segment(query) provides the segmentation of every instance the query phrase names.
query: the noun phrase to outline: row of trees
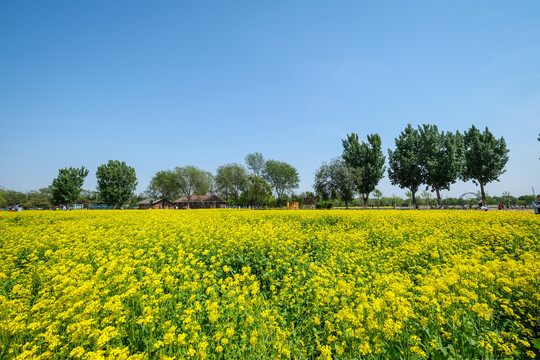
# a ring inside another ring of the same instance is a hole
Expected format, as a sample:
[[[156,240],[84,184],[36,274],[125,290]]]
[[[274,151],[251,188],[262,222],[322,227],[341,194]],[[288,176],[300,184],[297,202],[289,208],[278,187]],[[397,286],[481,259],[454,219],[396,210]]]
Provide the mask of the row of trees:
[[[480,187],[482,203],[486,205],[485,185],[498,179],[505,172],[504,167],[508,160],[508,151],[504,138],[496,139],[487,127],[482,133],[473,125],[465,134],[439,131],[436,125],[422,125],[415,129],[409,124],[395,141],[395,150],[388,149],[388,176],[392,184],[409,190],[412,195],[412,204],[416,206],[416,194],[422,185],[436,194],[438,206],[442,206],[441,190],[447,190],[459,179],[466,181],[471,180]],[[362,197],[364,206],[367,205],[370,194],[374,192],[377,185],[384,175],[386,159],[381,148],[381,140],[378,134],[367,135],[367,142],[360,142],[357,134],[353,133],[342,140],[343,150],[341,158],[336,158],[327,163],[323,163],[315,175],[314,189],[324,200],[340,198],[347,205],[358,193]]]
[[[376,187],[386,172],[386,157],[383,153],[379,134],[368,135],[366,142],[360,140],[357,134],[351,133],[342,141],[343,151],[341,156],[323,164],[315,174],[314,187],[316,194],[307,193],[294,197],[293,191],[299,187],[299,178],[297,170],[289,164],[275,160],[265,160],[262,154],[256,152],[246,155],[245,164],[233,163],[220,166],[215,175],[192,165],[156,172],[143,196],[168,202],[185,195],[189,204],[194,195],[218,194],[225,198],[229,204],[259,207],[265,205],[282,206],[288,200],[310,203],[313,199],[326,201],[339,199],[347,206],[359,194],[363,205],[367,207],[370,195],[376,193]],[[466,181],[470,180],[479,185],[482,201],[486,204],[485,185],[499,179],[509,158],[504,138],[496,139],[487,127],[482,133],[474,126],[463,133],[440,132],[436,125],[424,125],[414,128],[409,124],[395,141],[395,150],[388,149],[388,176],[392,184],[410,191],[413,206],[417,204],[416,194],[422,186],[436,194],[437,204],[442,205],[441,190],[447,190],[459,179]],[[101,202],[111,206],[119,207],[135,199],[134,194],[137,183],[135,170],[123,162],[111,160],[97,168],[97,193],[89,192],[88,196],[93,196]],[[54,204],[72,204],[81,198],[82,186],[89,171],[83,167],[61,169],[50,187],[31,194],[36,204],[44,203],[48,199]]]
[[[96,171],[97,185],[98,191],[102,201],[106,204],[111,206],[120,207],[126,204],[132,196],[137,186],[137,182],[135,169],[129,166],[124,162],[110,160],[107,164],[100,165]],[[58,176],[54,179],[50,188],[51,196],[51,201],[53,205],[68,204],[73,204],[79,199],[84,181],[89,172],[83,165],[80,169],[71,167],[60,169]]]
[[[116,207],[132,205],[146,197],[161,199],[163,203],[175,200],[181,196],[187,197],[188,207],[194,195],[218,194],[222,196],[232,205],[242,205],[259,207],[265,205],[281,206],[299,185],[298,171],[288,163],[275,160],[265,160],[261,153],[252,153],[245,157],[246,167],[237,163],[223,165],[218,168],[215,176],[211,173],[194,166],[177,167],[171,170],[158,171],[151,180],[147,190],[139,196],[134,195],[137,182],[135,170],[124,162],[113,160],[99,166],[96,172],[97,184],[97,191],[82,190],[82,186],[89,172],[84,166],[77,168],[72,167],[60,169],[57,176],[49,187],[25,194],[0,189],[0,206],[22,204],[29,208],[46,208],[52,205],[73,204],[78,202],[91,203],[100,203]]]
[[[225,164],[218,168],[215,176],[194,166],[177,167],[173,169],[160,171],[151,179],[147,194],[152,197],[161,199],[164,203],[175,199],[180,196],[186,196],[188,205],[194,195],[204,195],[210,193],[216,193],[224,197],[227,202],[232,205],[261,206],[266,204],[274,195],[279,207],[299,185],[299,176],[297,170],[289,164],[281,161],[273,160],[265,160],[262,154],[256,152],[246,156],[245,161],[247,168],[237,163]]]

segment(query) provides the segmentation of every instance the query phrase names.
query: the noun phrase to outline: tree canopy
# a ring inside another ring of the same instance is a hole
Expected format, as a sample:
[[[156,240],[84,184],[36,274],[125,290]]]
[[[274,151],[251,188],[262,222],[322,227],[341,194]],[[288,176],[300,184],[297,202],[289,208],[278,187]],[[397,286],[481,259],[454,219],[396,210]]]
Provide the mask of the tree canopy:
[[[484,186],[488,183],[495,181],[499,181],[499,177],[505,172],[504,168],[508,160],[508,151],[504,138],[496,139],[486,126],[483,134],[473,125],[469,130],[465,132],[463,137],[464,145],[464,168],[462,174],[463,181],[471,180],[480,187],[483,205],[486,205],[486,196]]]
[[[247,155],[246,154],[245,161],[247,166],[249,170],[251,170],[254,175],[258,177],[261,177],[264,169],[264,165],[265,163],[263,155],[261,153],[255,152],[256,153],[251,153]]]
[[[109,160],[108,164],[103,164],[98,167],[96,174],[98,187],[101,197],[105,204],[117,207],[120,207],[126,204],[135,190],[137,185],[137,181],[135,169],[127,165],[125,162],[117,160]]]
[[[378,134],[367,135],[367,142],[360,142],[357,134],[353,133],[347,135],[347,140],[342,140],[343,150],[342,158],[349,167],[353,169],[362,176],[357,176],[356,189],[361,195],[363,199],[364,206],[367,206],[370,193],[374,191],[380,180],[384,177],[385,167],[385,157],[382,152],[381,147],[381,140]]]
[[[419,128],[420,145],[419,160],[422,167],[423,175],[423,181],[431,190],[436,192],[438,206],[442,206],[441,190],[449,190],[451,185],[457,181],[462,167],[462,160],[460,154],[460,148],[462,143],[460,133],[454,134],[450,132],[439,132],[437,126],[433,125],[424,125]]]
[[[339,158],[336,158],[327,163],[323,163],[322,165],[316,173],[315,177],[314,188],[317,194],[321,196],[323,200],[339,198],[344,201],[347,208],[350,201],[352,201],[354,197],[357,182],[360,175],[357,170],[346,165],[345,161]]]
[[[66,205],[75,203],[82,189],[82,186],[89,171],[83,166],[80,168],[74,168],[72,167],[60,169],[57,177],[52,181],[51,191],[52,201],[54,205],[58,205],[62,204]]]
[[[158,171],[151,180],[148,188],[150,195],[156,198],[161,199],[164,206],[166,202],[175,200],[179,197],[180,193],[179,183],[176,171],[168,170],[164,170],[162,171]]]
[[[215,181],[217,189],[222,196],[228,201],[230,196],[234,201],[234,203],[237,204],[242,190],[245,188],[247,181],[247,170],[241,165],[236,163],[219,166],[216,172]]]
[[[285,194],[299,187],[299,176],[297,170],[289,164],[285,162],[273,160],[269,160],[265,162],[263,173],[263,179],[266,180],[275,192],[278,201],[282,200]]]
[[[205,195],[211,190],[213,178],[211,173],[206,172],[195,166],[186,166],[184,167],[178,167],[175,169],[177,181],[178,181],[180,195],[186,196],[189,209],[191,198],[195,195]]]
[[[248,175],[246,186],[240,197],[240,203],[253,207],[259,207],[259,208],[268,203],[268,202],[272,197],[272,190],[269,184],[267,183],[261,178],[254,175]]]
[[[388,175],[392,185],[398,185],[401,189],[406,188],[410,190],[413,196],[411,196],[413,205],[416,205],[416,199],[415,195],[419,187],[423,182],[423,171],[420,160],[420,154],[422,146],[420,136],[418,131],[409,124],[406,128],[395,141],[396,147],[394,151],[388,149],[389,157],[389,162]]]

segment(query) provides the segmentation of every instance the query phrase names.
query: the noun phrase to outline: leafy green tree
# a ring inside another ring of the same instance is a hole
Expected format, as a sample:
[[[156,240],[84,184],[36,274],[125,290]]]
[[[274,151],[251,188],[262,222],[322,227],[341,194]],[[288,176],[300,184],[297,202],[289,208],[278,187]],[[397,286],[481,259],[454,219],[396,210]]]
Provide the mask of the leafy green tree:
[[[4,207],[6,206],[13,207],[14,205],[18,205],[26,207],[25,203],[27,199],[27,195],[21,192],[0,188],[0,207]]]
[[[206,195],[212,187],[213,178],[212,173],[206,172],[195,166],[186,166],[184,167],[176,167],[175,171],[177,180],[179,187],[179,192],[181,196],[186,196],[189,209],[190,207],[191,198],[195,195]]]
[[[263,173],[263,179],[268,182],[275,192],[278,202],[283,201],[285,194],[292,192],[292,190],[298,188],[299,184],[299,176],[297,170],[289,164],[284,162],[273,160],[269,160],[265,162]]]
[[[51,192],[50,187],[46,187],[48,188],[43,188],[38,190],[28,191],[26,194],[26,198],[23,204],[24,207],[30,209],[47,209],[51,207]]]
[[[405,194],[408,200],[408,206],[411,207],[413,200],[412,201],[413,197],[413,193],[409,190],[405,192]]]
[[[361,194],[363,201],[363,205],[367,206],[369,196],[375,189],[380,180],[384,177],[384,173],[386,169],[385,165],[385,157],[381,149],[381,140],[378,134],[367,135],[367,142],[360,142],[357,134],[353,133],[347,135],[347,140],[342,140],[343,150],[342,158],[349,167],[355,169],[356,172],[362,175],[356,177],[357,181],[356,185],[357,191]]]
[[[128,203],[131,208],[136,208],[139,202],[143,201],[145,199],[145,195],[143,194],[132,194],[130,198]]]
[[[394,151],[388,149],[389,157],[389,164],[388,175],[392,185],[397,185],[401,188],[408,188],[411,192],[412,203],[416,206],[416,199],[415,195],[419,187],[423,182],[423,171],[420,156],[420,152],[422,147],[420,135],[409,123],[406,128],[395,141],[396,147]]]
[[[79,168],[74,168],[72,167],[60,169],[57,178],[54,179],[51,186],[52,201],[54,205],[67,204],[73,204],[77,199],[81,191],[85,178],[88,174],[88,170],[83,167]]]
[[[422,191],[421,195],[424,200],[424,204],[426,207],[430,205],[430,199],[431,195],[429,191],[425,190],[423,191]]]
[[[501,198],[501,202],[503,202],[506,206],[510,207],[511,205],[515,205],[518,203],[518,199],[516,197],[512,196],[510,192],[508,191],[504,191],[502,194]]]
[[[215,182],[217,186],[217,190],[224,196],[226,201],[229,201],[229,197],[232,197],[234,204],[237,204],[242,191],[246,185],[248,175],[246,169],[242,165],[235,163],[231,164],[228,164],[218,167],[215,178]]]
[[[0,189],[0,209],[2,209],[6,207],[7,205],[7,201],[4,195],[5,191],[2,189]]]
[[[300,194],[299,196],[301,199],[300,203],[305,206],[312,207],[319,201],[319,198],[314,192],[308,191],[305,192]]]
[[[267,204],[272,198],[272,190],[269,184],[267,183],[261,178],[254,175],[249,175],[248,177],[246,186],[240,197],[239,201],[241,204],[253,207],[261,207]]]
[[[108,164],[103,164],[98,167],[96,174],[98,186],[98,190],[104,203],[111,206],[120,207],[126,204],[130,199],[136,188],[137,184],[136,173],[134,168],[129,166],[124,162],[109,160]]]
[[[83,189],[80,194],[77,200],[77,203],[88,204],[98,204],[99,202],[99,192],[97,191],[87,190]]]
[[[339,158],[336,158],[327,163],[323,163],[322,165],[316,173],[315,177],[314,188],[317,194],[322,197],[322,200],[335,199],[339,198],[344,201],[346,208],[353,199],[356,191],[357,177],[359,177],[358,171],[346,165],[345,161]]]
[[[256,153],[251,153],[247,155],[246,154],[245,161],[247,166],[249,170],[251,170],[254,175],[258,177],[261,177],[264,169],[264,165],[265,163],[263,155],[261,153],[255,152]]]
[[[474,125],[463,135],[464,145],[464,168],[461,175],[463,181],[471,180],[480,187],[482,203],[486,206],[486,196],[484,188],[486,184],[495,181],[499,181],[499,177],[505,172],[504,168],[508,160],[508,151],[504,138],[496,139],[494,135],[486,128],[482,134]]]
[[[148,187],[148,191],[149,195],[153,198],[161,199],[162,201],[163,208],[165,208],[165,203],[168,201],[172,201],[176,200],[179,196],[180,192],[180,186],[177,175],[176,171],[170,170],[164,170],[162,171],[158,171],[151,180]]]
[[[260,153],[257,152],[246,155],[245,160],[247,167],[255,177],[262,179],[262,175],[264,170],[264,165],[265,163],[263,155]],[[253,180],[251,180],[251,188],[250,186],[252,192],[262,188],[258,186],[253,186]],[[251,194],[250,197],[257,199],[260,197],[259,194]]]
[[[431,188],[431,190],[436,192],[438,206],[442,206],[441,190],[449,190],[451,185],[457,181],[462,167],[462,159],[460,152],[462,141],[459,132],[455,135],[450,132],[439,132],[437,126],[433,125],[423,125],[421,128],[419,125],[420,147],[419,160],[422,166],[424,181],[427,186],[426,189]]]
[[[377,199],[377,206],[379,206],[381,205],[380,201],[383,196],[383,194],[379,189],[375,189],[373,192],[373,196]]]

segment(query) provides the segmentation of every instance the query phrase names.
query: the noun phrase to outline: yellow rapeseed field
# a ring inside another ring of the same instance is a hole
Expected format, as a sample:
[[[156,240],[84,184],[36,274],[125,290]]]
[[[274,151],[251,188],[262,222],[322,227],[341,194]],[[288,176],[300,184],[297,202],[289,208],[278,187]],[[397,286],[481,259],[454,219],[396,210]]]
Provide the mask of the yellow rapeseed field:
[[[530,359],[538,356],[540,289],[540,216],[516,212],[444,211],[339,211],[145,210],[0,213],[0,359],[278,359]]]

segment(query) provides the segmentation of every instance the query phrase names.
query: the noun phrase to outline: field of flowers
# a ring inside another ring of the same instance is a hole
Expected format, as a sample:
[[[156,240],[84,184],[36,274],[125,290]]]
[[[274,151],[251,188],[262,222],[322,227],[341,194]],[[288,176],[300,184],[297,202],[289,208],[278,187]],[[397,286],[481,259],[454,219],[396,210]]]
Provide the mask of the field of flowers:
[[[288,358],[309,359],[527,359],[539,356],[540,321],[540,216],[516,212],[442,211],[259,211],[228,210],[172,211],[149,210],[145,211],[0,212],[0,359],[70,358],[77,359],[265,359]]]

